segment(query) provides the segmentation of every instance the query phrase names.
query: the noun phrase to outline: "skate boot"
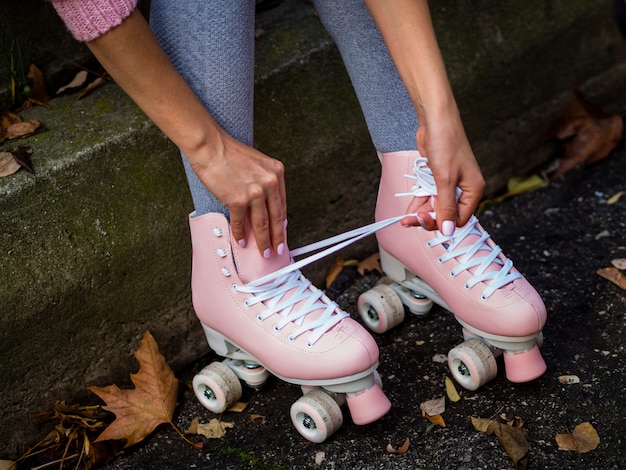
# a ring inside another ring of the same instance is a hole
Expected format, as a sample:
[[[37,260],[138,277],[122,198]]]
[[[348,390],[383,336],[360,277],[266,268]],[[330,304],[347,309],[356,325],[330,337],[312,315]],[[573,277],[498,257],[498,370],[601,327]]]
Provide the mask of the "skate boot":
[[[292,262],[289,251],[266,259],[259,255],[253,232],[249,226],[246,248],[242,248],[231,236],[229,223],[223,215],[212,213],[189,218],[193,249],[192,292],[194,309],[203,326],[210,347],[225,360],[208,366],[193,379],[193,388],[200,402],[211,411],[219,413],[233,405],[242,396],[240,380],[252,386],[261,386],[270,373],[286,382],[300,385],[304,395],[292,405],[290,414],[293,424],[302,436],[313,442],[322,442],[342,425],[341,404],[346,403],[355,424],[367,424],[383,416],[390,408],[390,402],[382,391],[376,371],[379,353],[376,343],[367,331],[308,281]]]
[[[359,311],[366,324],[375,331],[382,332],[398,324],[404,317],[403,303],[413,314],[427,313],[433,301],[452,312],[463,329],[465,342],[451,350],[448,355],[448,364],[455,379],[465,388],[475,390],[496,376],[497,368],[494,355],[503,354],[507,379],[513,382],[526,382],[541,376],[547,368],[538,348],[542,341],[542,329],[546,320],[546,309],[537,292],[516,269],[480,225],[475,216],[463,227],[457,227],[454,234],[448,238],[437,231],[428,231],[420,227],[404,227],[399,224],[392,225],[377,232],[382,269],[393,282],[391,285],[380,285],[362,295],[359,301]],[[425,159],[416,151],[381,154],[382,172],[376,211],[376,220],[381,220],[404,213],[413,196],[436,196],[436,189],[434,179]]]

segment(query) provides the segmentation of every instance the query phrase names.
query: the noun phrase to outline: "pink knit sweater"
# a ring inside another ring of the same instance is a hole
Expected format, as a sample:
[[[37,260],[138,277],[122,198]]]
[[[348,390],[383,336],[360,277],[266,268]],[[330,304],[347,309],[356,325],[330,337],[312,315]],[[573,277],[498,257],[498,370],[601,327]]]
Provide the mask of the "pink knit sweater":
[[[74,37],[80,41],[89,41],[95,39],[110,30],[119,25],[133,12],[136,7],[138,0],[51,0],[54,7]]]

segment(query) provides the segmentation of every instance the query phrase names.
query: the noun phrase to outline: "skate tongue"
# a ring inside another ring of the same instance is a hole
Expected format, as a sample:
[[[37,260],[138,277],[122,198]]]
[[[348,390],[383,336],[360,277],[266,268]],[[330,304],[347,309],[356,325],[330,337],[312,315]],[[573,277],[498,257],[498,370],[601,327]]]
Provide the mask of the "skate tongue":
[[[231,234],[233,256],[239,277],[246,284],[247,284],[276,271],[290,264],[291,261],[286,241],[284,255],[279,255],[272,251],[270,259],[264,258],[258,251],[256,239],[248,219],[245,228],[247,236],[245,249],[241,247],[236,240],[233,239]]]

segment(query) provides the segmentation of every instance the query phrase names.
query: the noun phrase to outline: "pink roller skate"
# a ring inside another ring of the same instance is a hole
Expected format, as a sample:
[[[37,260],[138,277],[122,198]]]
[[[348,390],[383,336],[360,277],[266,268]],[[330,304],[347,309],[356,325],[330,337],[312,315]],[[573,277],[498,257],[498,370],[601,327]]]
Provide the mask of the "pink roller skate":
[[[407,228],[395,223],[377,233],[383,270],[393,282],[389,285],[380,285],[361,295],[359,302],[359,313],[368,327],[377,332],[386,331],[401,322],[404,317],[404,304],[414,314],[425,314],[435,302],[453,313],[462,326],[465,342],[454,348],[448,353],[448,364],[455,379],[466,389],[475,390],[496,376],[497,368],[494,354],[503,354],[507,378],[513,382],[526,382],[541,376],[547,368],[538,348],[542,341],[542,329],[546,319],[546,309],[537,292],[515,268],[480,225],[475,216],[463,227],[458,227],[450,238],[437,231],[428,231],[420,227]],[[382,154],[382,173],[376,211],[376,220],[381,220],[404,213],[413,196],[436,196],[435,182],[426,160],[416,151]]]
[[[287,382],[300,385],[304,395],[291,406],[291,419],[298,432],[309,441],[322,442],[342,425],[343,418],[340,407],[345,401],[355,424],[367,424],[383,416],[390,408],[390,402],[381,390],[376,370],[379,354],[377,345],[368,332],[309,282],[292,263],[288,250],[281,256],[275,254],[268,261],[259,255],[252,230],[248,227],[247,246],[243,248],[231,238],[229,222],[223,215],[214,213],[190,218],[193,254],[192,290],[194,308],[202,324],[210,347],[225,360],[208,365],[193,380],[193,388],[200,402],[211,411],[219,413],[233,405],[242,395],[240,380],[252,386],[260,386],[270,373]]]

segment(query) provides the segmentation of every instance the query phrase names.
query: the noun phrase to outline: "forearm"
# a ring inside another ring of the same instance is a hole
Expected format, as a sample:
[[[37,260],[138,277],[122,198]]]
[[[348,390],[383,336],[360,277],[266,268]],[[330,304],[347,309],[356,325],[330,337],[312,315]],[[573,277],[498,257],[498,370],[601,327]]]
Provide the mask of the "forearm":
[[[187,84],[174,68],[158,44],[147,23],[139,12],[135,11],[122,24],[86,44],[107,71],[124,90],[151,119],[182,151],[191,156],[197,153],[198,148],[208,145],[218,148],[223,145],[225,134],[219,127]]]
[[[364,0],[386,43],[391,56],[406,87],[420,119],[425,119],[425,110],[428,110],[428,114],[445,113],[456,107],[444,64],[436,38],[430,15],[427,0]]]

